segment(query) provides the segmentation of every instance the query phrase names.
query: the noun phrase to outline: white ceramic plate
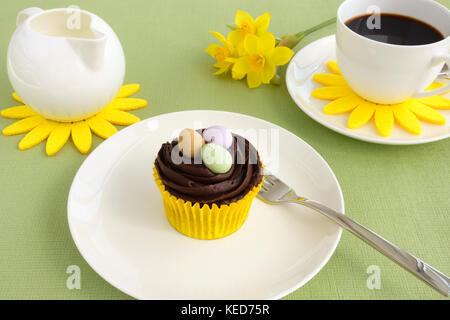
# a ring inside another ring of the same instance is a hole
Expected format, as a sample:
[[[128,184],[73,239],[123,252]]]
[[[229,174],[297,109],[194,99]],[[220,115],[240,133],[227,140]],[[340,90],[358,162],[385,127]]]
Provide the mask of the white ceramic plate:
[[[386,138],[379,135],[372,120],[358,129],[351,129],[347,128],[347,123],[349,114],[335,115],[327,115],[322,112],[323,108],[328,102],[311,97],[311,91],[322,86],[312,79],[313,73],[331,73],[326,66],[326,62],[330,60],[336,60],[335,50],[336,44],[334,35],[317,40],[301,49],[292,59],[287,69],[286,76],[286,82],[289,93],[296,104],[311,118],[328,128],[344,135],[357,139],[373,143],[398,145],[419,144],[431,142],[444,139],[450,137],[450,110],[439,110],[447,119],[447,125],[432,125],[421,121],[422,133],[419,137],[407,132],[395,123],[391,136]],[[450,92],[443,96],[450,99]]]
[[[196,240],[178,233],[166,220],[160,193],[157,189],[152,174],[153,162],[162,143],[170,140],[183,128],[198,128],[218,124],[226,126],[237,133],[244,134],[259,150],[266,165],[295,188],[300,194],[320,201],[337,210],[344,212],[344,201],[338,181],[329,166],[313,148],[290,132],[266,121],[240,114],[216,111],[185,111],[157,116],[138,123],[119,132],[100,145],[84,162],[73,181],[68,200],[68,221],[72,236],[81,254],[93,269],[111,284],[131,296],[141,299],[277,299],[299,288],[316,275],[332,255],[340,239],[341,228],[314,211],[298,205],[270,206],[255,198],[248,218],[241,229],[229,236],[218,240]]]

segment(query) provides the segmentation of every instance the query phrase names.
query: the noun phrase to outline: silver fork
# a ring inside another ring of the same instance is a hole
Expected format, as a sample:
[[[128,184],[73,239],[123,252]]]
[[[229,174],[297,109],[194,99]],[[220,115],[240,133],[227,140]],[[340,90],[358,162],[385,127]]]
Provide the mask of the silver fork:
[[[351,232],[360,238],[407,270],[425,282],[445,296],[449,297],[449,277],[431,266],[388,241],[382,237],[346,216],[316,201],[307,199],[303,197],[298,196],[295,191],[275,176],[267,173],[264,178],[262,186],[257,196],[260,199],[269,204],[276,204],[295,203],[303,205],[321,213],[345,229]]]

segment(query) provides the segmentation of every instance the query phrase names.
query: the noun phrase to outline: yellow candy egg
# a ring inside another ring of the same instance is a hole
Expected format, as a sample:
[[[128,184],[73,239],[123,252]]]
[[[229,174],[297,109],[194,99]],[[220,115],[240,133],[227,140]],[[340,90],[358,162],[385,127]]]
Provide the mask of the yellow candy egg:
[[[202,147],[205,143],[202,137],[197,131],[190,129],[183,129],[180,133],[178,140],[178,145],[180,150],[185,157],[195,158],[201,154]]]

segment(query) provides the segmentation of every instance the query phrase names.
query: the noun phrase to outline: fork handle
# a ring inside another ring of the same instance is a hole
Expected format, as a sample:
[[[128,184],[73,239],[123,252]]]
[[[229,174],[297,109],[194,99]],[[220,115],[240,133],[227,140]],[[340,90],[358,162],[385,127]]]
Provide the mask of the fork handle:
[[[321,213],[335,222],[345,229],[351,232],[394,261],[417,277],[425,282],[445,296],[449,297],[449,285],[450,281],[449,277],[426,263],[405,251],[382,237],[341,213],[338,212],[316,201],[304,199],[295,202],[311,208]]]

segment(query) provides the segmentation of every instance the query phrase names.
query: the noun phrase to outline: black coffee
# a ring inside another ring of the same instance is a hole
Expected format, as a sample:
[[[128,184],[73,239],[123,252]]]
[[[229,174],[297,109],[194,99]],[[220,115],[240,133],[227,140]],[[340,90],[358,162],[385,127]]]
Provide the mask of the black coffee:
[[[381,13],[379,16],[379,24],[375,23],[377,18],[369,14],[355,17],[348,20],[345,24],[353,31],[363,36],[376,41],[392,44],[401,45],[423,45],[437,42],[445,38],[443,34],[431,25],[414,18],[397,14]]]

